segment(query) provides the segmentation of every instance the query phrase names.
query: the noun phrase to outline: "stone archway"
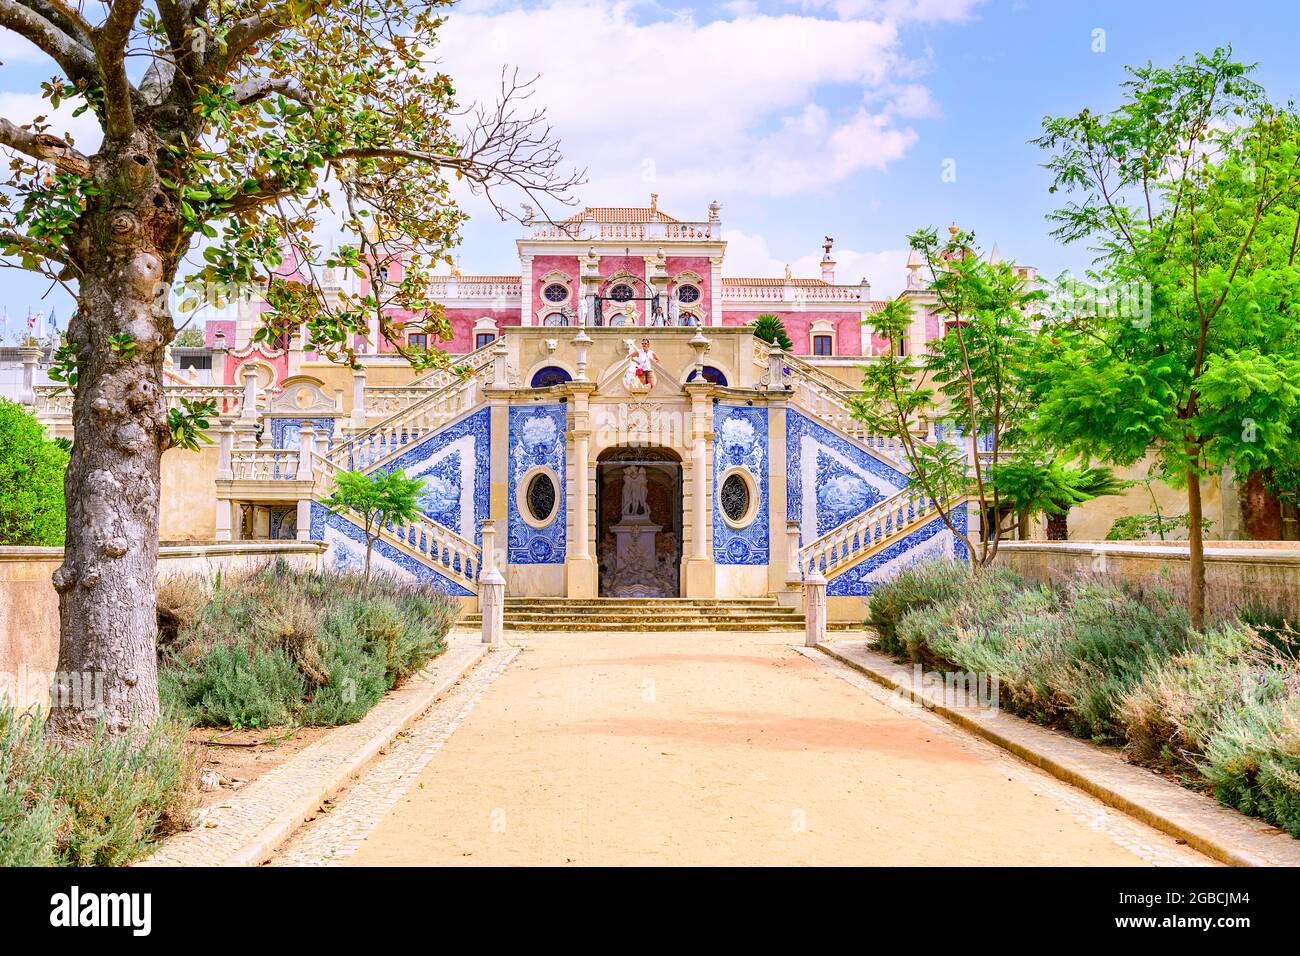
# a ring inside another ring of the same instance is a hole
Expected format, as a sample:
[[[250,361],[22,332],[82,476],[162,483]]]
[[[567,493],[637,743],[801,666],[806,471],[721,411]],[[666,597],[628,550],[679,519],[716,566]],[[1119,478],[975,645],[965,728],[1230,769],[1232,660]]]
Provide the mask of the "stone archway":
[[[598,594],[605,597],[677,597],[681,595],[682,525],[682,463],[677,453],[661,447],[619,447],[607,449],[598,456],[596,479]]]

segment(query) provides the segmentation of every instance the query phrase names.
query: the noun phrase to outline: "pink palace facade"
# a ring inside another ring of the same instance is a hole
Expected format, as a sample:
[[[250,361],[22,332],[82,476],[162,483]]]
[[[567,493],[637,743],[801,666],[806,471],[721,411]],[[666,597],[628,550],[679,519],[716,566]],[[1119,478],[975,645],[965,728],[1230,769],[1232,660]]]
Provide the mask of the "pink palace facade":
[[[821,366],[844,366],[844,378],[855,377],[854,365],[887,347],[863,326],[864,319],[884,306],[885,300],[873,297],[869,278],[838,276],[830,238],[824,244],[820,276],[766,277],[728,276],[719,203],[711,203],[703,217],[685,220],[663,212],[652,193],[649,207],[588,207],[560,223],[529,220],[516,244],[520,272],[510,275],[472,275],[456,272],[436,279],[433,296],[443,307],[454,332],[450,342],[430,342],[413,329],[408,343],[464,355],[485,347],[511,327],[568,326],[744,326],[763,313],[780,317],[793,343],[793,353]],[[304,341],[276,351],[249,344],[263,306],[254,301],[242,303],[236,315],[206,321],[206,345],[229,351],[218,377],[227,384],[240,383],[239,364],[250,359],[276,372],[272,387],[294,372],[291,352],[303,355]],[[928,298],[920,260],[908,261],[905,295],[917,299],[913,330],[905,347],[916,353],[940,333],[938,320],[925,306]],[[358,350],[379,359],[395,349],[375,328]]]

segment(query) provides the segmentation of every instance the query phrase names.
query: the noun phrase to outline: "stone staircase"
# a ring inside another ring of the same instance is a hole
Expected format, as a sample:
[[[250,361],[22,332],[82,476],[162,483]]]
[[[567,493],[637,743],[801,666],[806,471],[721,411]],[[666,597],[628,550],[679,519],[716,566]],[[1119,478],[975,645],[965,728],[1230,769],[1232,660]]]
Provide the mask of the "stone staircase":
[[[660,598],[606,598],[584,599],[506,597],[504,613],[505,630],[544,632],[618,633],[673,632],[804,631],[804,617],[801,609],[782,606],[773,598],[712,599]],[[481,626],[481,614],[466,612],[455,625],[460,630],[478,630]],[[832,622],[828,627],[833,630],[856,630],[862,628],[860,622]]]

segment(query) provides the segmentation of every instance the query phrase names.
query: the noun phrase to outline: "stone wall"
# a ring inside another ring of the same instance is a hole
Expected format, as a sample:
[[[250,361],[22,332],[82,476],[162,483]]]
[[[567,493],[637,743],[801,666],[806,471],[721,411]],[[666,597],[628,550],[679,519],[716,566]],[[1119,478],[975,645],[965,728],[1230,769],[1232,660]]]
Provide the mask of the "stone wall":
[[[1189,557],[1186,542],[1132,542],[1080,541],[1058,542],[1020,541],[1001,543],[997,560],[1031,579],[1041,581],[1061,581],[1080,576],[1095,576],[1164,588],[1184,598],[1188,589]],[[1300,546],[1293,542],[1257,542],[1207,541],[1205,553],[1208,610],[1211,616],[1225,615],[1253,600],[1300,619]]]
[[[47,705],[50,680],[58,662],[58,599],[50,578],[62,561],[62,548],[0,546],[0,696],[7,696],[20,708]],[[165,546],[160,549],[158,577],[194,573],[208,576],[251,568],[273,558],[282,558],[302,569],[317,569],[323,546],[317,543],[275,542],[242,542],[238,544]]]

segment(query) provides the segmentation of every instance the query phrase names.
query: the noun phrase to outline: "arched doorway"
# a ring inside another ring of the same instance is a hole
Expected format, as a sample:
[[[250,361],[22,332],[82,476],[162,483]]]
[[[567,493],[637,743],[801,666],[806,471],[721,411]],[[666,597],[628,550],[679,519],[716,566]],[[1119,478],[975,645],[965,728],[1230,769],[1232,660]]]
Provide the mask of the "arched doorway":
[[[604,450],[598,458],[596,479],[598,594],[609,597],[680,597],[682,542],[682,465],[680,457],[669,449],[654,447],[645,448],[617,447]]]

